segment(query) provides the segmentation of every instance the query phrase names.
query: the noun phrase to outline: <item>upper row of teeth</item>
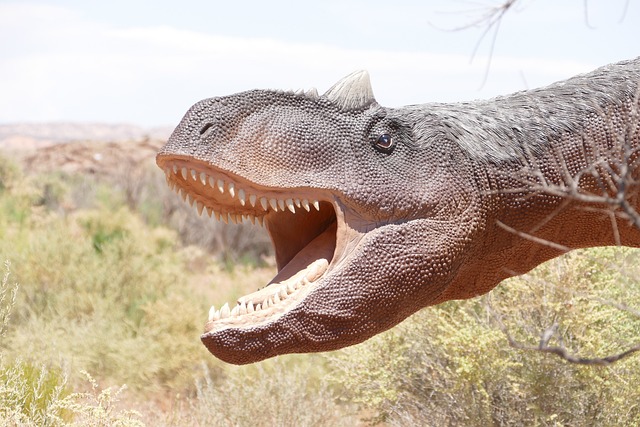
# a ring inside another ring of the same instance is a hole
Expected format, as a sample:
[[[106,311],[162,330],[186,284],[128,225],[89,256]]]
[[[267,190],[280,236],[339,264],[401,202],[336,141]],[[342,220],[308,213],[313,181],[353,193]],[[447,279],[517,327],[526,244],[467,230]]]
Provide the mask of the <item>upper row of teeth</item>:
[[[237,188],[233,182],[225,183],[224,179],[217,179],[207,175],[208,174],[184,167],[180,168],[174,164],[172,169],[169,168],[165,169],[168,185],[182,195],[183,199],[188,200],[191,205],[195,201],[191,196],[181,190],[170,178],[172,173],[176,175],[180,174],[185,181],[190,177],[194,181],[198,181],[204,186],[208,185],[213,188],[218,190],[221,194],[225,194],[225,187],[228,194],[233,198],[237,197],[241,205],[245,206],[248,201],[251,206],[255,208],[258,203],[266,213],[270,208],[275,212],[288,210],[293,213],[296,213],[296,208],[305,209],[308,213],[312,207],[319,211],[320,205],[318,200],[313,200],[294,198],[279,199],[275,198],[259,197],[254,194],[247,194],[245,190]],[[202,202],[196,200],[198,213],[201,214],[205,206]],[[215,212],[212,208],[206,207],[207,211],[210,216]]]

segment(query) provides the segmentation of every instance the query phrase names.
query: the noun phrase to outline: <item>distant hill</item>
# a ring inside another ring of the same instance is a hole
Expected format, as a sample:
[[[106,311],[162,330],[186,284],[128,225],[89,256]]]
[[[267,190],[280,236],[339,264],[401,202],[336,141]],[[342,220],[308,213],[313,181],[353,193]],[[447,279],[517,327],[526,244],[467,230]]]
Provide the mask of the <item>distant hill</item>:
[[[86,123],[60,122],[52,123],[28,123],[0,124],[0,149],[15,151],[31,150],[62,143],[85,141],[106,142],[139,140],[143,139],[158,140],[166,140],[173,129],[169,127],[143,128],[138,126],[122,124]]]

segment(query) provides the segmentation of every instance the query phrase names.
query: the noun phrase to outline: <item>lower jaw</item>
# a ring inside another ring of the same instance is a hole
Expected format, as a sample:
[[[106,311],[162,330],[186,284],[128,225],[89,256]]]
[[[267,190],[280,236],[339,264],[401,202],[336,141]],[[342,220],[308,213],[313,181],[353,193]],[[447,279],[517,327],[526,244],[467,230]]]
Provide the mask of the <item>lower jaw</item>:
[[[273,320],[289,310],[305,297],[314,285],[328,269],[334,255],[338,222],[334,221],[299,252],[283,267],[267,286],[253,293],[241,297],[237,300],[237,304],[231,308],[226,303],[219,311],[212,307],[209,314],[209,319],[205,326],[205,332],[224,329],[230,327],[245,327],[256,326],[267,321]]]

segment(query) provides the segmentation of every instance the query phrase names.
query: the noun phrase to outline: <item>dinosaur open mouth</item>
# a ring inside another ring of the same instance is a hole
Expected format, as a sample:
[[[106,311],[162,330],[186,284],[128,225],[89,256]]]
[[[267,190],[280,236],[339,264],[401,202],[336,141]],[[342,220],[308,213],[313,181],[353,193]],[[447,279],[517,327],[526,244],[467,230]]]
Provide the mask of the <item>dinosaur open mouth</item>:
[[[340,246],[339,231],[344,223],[341,212],[330,193],[303,188],[282,190],[258,185],[240,177],[187,157],[171,155],[159,155],[156,162],[165,172],[168,185],[188,203],[195,206],[199,214],[206,212],[209,216],[225,222],[235,222],[250,221],[266,227],[273,242],[278,273],[264,288],[239,298],[234,304],[225,303],[219,310],[211,306],[204,333],[216,331],[231,327],[238,328],[257,326],[276,319],[292,308],[306,296],[325,273],[330,270],[336,254],[343,251],[335,249]]]

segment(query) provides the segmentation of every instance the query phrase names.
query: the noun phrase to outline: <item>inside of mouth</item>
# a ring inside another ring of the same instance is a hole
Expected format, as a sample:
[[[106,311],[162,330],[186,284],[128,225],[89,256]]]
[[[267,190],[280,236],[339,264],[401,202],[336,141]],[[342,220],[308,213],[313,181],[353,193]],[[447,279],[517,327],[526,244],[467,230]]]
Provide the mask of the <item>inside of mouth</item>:
[[[236,325],[240,326],[256,324],[285,312],[307,295],[314,282],[320,279],[327,270],[335,255],[337,244],[338,223],[336,211],[332,203],[325,201],[317,194],[313,195],[302,189],[293,194],[274,189],[261,188],[238,177],[230,179],[229,175],[191,161],[188,168],[182,161],[163,164],[169,186],[176,191],[201,214],[206,211],[208,215],[242,221],[247,218],[258,222],[266,227],[273,243],[277,269],[277,275],[261,289],[239,298],[235,303],[223,305],[219,310],[211,308],[205,331]],[[256,288],[263,285],[256,284]]]
[[[278,272],[274,278],[268,283],[266,287],[255,292],[244,296],[238,299],[238,303],[246,303],[250,301],[255,305],[262,302],[265,298],[273,293],[272,286],[293,284],[291,285],[296,285],[305,280],[311,283],[317,280],[326,270],[333,257],[336,244],[337,222],[334,220],[325,227],[323,231],[309,242],[282,266],[278,265]],[[282,237],[277,234],[272,234],[272,239],[278,239]]]

